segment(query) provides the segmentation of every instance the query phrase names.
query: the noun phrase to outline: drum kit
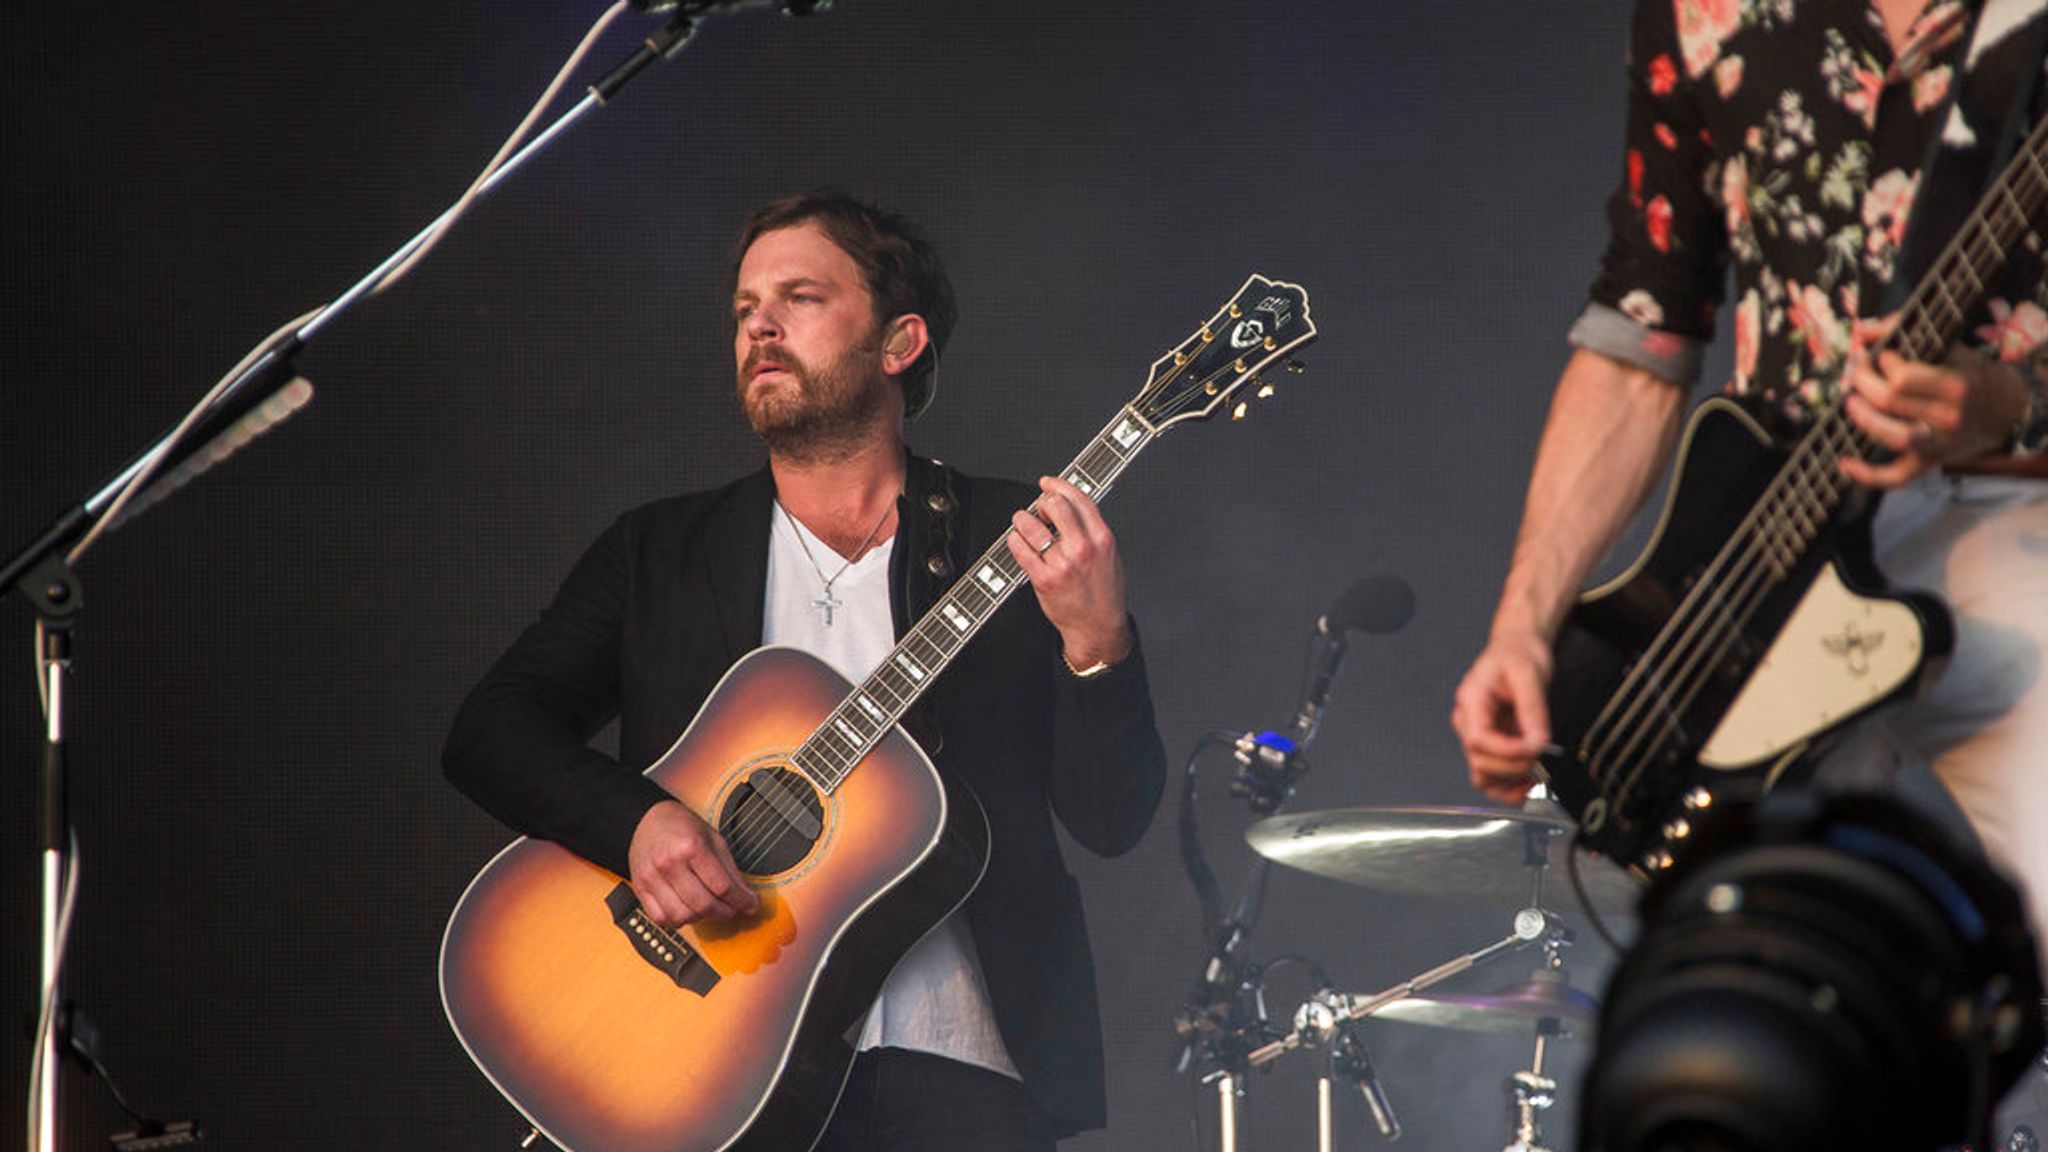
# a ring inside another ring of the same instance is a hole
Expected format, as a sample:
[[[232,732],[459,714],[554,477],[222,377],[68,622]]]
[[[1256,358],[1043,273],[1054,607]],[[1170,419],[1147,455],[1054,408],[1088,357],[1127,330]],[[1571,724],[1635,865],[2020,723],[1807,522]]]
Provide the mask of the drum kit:
[[[1217,1087],[1223,1152],[1235,1152],[1236,1107],[1245,1073],[1295,1051],[1320,1051],[1325,1059],[1319,1081],[1319,1148],[1332,1148],[1331,1085],[1349,1080],[1360,1088],[1385,1139],[1401,1134],[1353,1024],[1368,1018],[1456,1032],[1524,1036],[1534,1041],[1530,1063],[1506,1078],[1511,1131],[1505,1152],[1546,1152],[1540,1120],[1558,1097],[1558,1084],[1545,1070],[1547,1046],[1590,1029],[1598,1010],[1593,998],[1570,984],[1563,960],[1572,936],[1552,896],[1570,870],[1576,906],[1598,915],[1628,914],[1641,888],[1636,879],[1599,857],[1570,861],[1572,821],[1539,793],[1524,810],[1442,807],[1369,807],[1287,814],[1265,818],[1246,829],[1246,841],[1266,862],[1382,892],[1432,897],[1521,901],[1506,936],[1371,995],[1320,990],[1294,1014],[1292,1030],[1258,1044],[1210,1045],[1207,1079]],[[1482,995],[1430,992],[1432,986],[1497,958],[1529,949],[1541,958],[1526,978]]]

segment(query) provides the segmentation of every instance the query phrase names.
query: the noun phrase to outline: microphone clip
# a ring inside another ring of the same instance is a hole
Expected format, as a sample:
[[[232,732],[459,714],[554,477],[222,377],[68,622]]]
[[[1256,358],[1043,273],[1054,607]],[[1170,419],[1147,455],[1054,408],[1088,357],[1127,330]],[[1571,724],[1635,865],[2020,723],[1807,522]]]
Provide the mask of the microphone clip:
[[[1252,811],[1261,815],[1271,815],[1291,796],[1296,780],[1307,771],[1308,765],[1301,743],[1292,737],[1271,731],[1254,733],[1247,732],[1235,739],[1233,756],[1239,768],[1231,784],[1231,794],[1245,799]]]

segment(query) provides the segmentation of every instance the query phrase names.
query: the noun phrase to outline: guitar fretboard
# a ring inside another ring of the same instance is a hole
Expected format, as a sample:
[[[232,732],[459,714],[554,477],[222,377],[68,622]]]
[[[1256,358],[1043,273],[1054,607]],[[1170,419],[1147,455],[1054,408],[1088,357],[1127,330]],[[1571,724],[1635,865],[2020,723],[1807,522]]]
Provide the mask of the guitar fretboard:
[[[2048,204],[2048,118],[2043,119],[1914,289],[1885,345],[1910,360],[1936,364],[1946,356],[1966,319],[1974,312]],[[1778,578],[1791,571],[1840,505],[1851,486],[1836,465],[1845,456],[1867,457],[1879,449],[1848,418],[1839,398],[1815,421],[1767,492],[1747,527],[1754,545]]]
[[[929,686],[1018,587],[1028,581],[1006,545],[1014,530],[1006,530],[911,629],[871,674],[828,717],[792,756],[793,763],[821,790],[830,793],[911,708]],[[1127,405],[1059,475],[1100,503],[1126,467],[1160,431]]]

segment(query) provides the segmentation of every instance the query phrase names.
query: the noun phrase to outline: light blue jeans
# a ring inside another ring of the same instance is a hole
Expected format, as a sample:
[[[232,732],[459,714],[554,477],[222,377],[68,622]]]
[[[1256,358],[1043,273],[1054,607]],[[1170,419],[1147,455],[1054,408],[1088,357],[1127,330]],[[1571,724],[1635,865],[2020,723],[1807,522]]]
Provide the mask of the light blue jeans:
[[[1957,638],[1948,665],[1916,696],[1865,719],[1826,760],[1821,779],[1828,784],[1889,779],[1903,796],[1936,812],[1960,813],[1988,854],[2025,892],[2036,941],[2048,941],[2048,722],[2048,528],[2048,480],[1931,475],[1884,496],[1873,529],[1878,563],[1895,589],[1932,591],[1949,605]],[[1930,772],[1948,794],[1942,798],[1930,783]]]

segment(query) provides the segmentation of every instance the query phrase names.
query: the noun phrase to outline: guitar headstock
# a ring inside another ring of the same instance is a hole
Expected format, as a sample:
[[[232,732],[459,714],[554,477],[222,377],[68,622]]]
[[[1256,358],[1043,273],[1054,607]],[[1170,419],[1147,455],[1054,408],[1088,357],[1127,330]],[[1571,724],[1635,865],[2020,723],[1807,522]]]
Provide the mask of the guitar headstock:
[[[1185,421],[1207,419],[1226,406],[1241,416],[1245,402],[1237,396],[1247,383],[1283,359],[1291,371],[1300,371],[1299,365],[1285,358],[1317,337],[1305,291],[1299,286],[1253,274],[1215,315],[1185,340],[1153,363],[1145,388],[1130,406],[1157,429]]]

